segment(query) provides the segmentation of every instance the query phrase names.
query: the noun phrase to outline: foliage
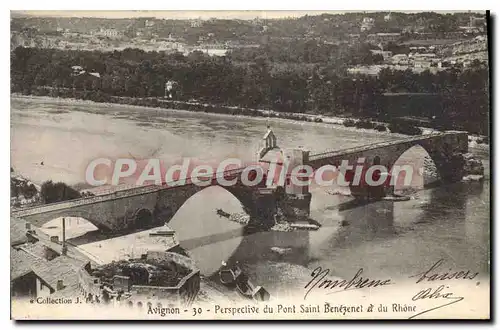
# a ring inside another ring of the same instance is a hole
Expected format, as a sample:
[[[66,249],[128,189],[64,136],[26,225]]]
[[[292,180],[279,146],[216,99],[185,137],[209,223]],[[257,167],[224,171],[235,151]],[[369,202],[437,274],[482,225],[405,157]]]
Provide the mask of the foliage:
[[[356,125],[356,121],[352,119],[346,119],[343,121],[343,125],[347,127],[354,127]]]
[[[95,101],[163,107],[167,104],[159,101],[164,95],[165,81],[170,80],[177,82],[173,101],[192,101],[192,107],[197,111],[265,116],[261,113],[246,109],[270,109],[283,113],[306,113],[348,116],[356,118],[370,118],[385,121],[395,117],[414,116],[432,119],[432,126],[445,129],[462,129],[484,135],[488,134],[489,99],[488,67],[475,62],[465,70],[451,69],[434,74],[427,71],[418,74],[409,70],[405,71],[382,69],[378,77],[347,75],[340,67],[349,64],[377,61],[371,54],[368,47],[361,44],[345,48],[313,42],[301,42],[287,53],[271,45],[267,49],[247,50],[246,54],[233,54],[227,57],[211,57],[200,52],[195,52],[185,56],[179,53],[147,52],[137,49],[109,52],[43,49],[17,47],[11,54],[11,91],[26,94],[45,95],[55,97],[70,97]],[[387,103],[386,93],[395,93],[399,95],[420,94],[421,100],[409,96],[401,105],[393,106]],[[81,65],[87,72],[99,72],[100,78],[87,74],[75,75],[70,68],[75,65]],[[286,118],[308,121],[312,118],[286,114]],[[189,108],[191,105],[177,104],[176,108]],[[334,53],[335,57],[331,59],[327,56]],[[274,61],[288,61],[284,64]]]
[[[412,124],[406,122],[402,120],[394,120],[388,126],[389,130],[393,133],[399,133],[409,135],[421,135],[422,133],[422,129]]]
[[[372,122],[368,120],[363,119],[365,120],[360,120],[355,123],[355,127],[360,128],[367,129],[371,129],[375,127],[375,123]]]
[[[35,186],[31,183],[30,183],[26,180],[19,179],[14,177],[11,177],[11,182],[10,180],[11,187],[10,189],[11,193],[11,197],[15,197],[24,196],[24,198],[30,199],[34,197],[38,192]]]
[[[81,197],[79,192],[62,182],[54,183],[50,180],[46,181],[42,184],[40,193],[42,201],[46,204],[75,199]]]

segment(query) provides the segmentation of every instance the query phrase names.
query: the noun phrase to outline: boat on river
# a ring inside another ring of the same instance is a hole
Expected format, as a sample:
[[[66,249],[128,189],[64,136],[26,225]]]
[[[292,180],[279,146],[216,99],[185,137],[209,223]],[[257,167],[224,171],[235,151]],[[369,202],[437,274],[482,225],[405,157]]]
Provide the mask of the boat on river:
[[[242,275],[242,273],[241,269],[237,266],[233,266],[233,267],[222,268],[219,272],[219,274],[220,282],[225,285],[228,286],[236,283],[237,278]]]
[[[249,279],[247,275],[243,273],[241,269],[236,265],[228,268],[224,262],[223,266],[219,272],[220,281],[223,285],[234,287],[237,292],[242,296],[248,299],[259,301],[266,301],[270,299],[270,293],[261,286],[257,286],[252,283]]]
[[[261,286],[255,286],[244,274],[236,279],[236,288],[239,294],[248,299],[259,301],[268,301],[270,298],[270,293]]]
[[[218,214],[216,215],[220,215],[219,216],[228,218],[232,215],[226,212],[221,209],[217,209],[216,213]]]

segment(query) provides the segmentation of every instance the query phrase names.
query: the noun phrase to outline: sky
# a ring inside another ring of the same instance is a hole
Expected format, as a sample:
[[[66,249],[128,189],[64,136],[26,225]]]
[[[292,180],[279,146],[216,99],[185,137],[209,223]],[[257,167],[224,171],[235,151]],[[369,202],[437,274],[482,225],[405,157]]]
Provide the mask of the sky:
[[[335,14],[344,13],[347,11],[257,11],[35,11],[31,11],[12,11],[11,14],[21,14],[37,16],[64,17],[90,17],[113,18],[125,18],[152,17],[170,19],[192,19],[196,18],[207,19],[215,17],[221,19],[253,19],[257,17],[264,19],[271,18],[300,17],[306,15],[319,15],[323,13],[328,13]]]
[[[318,15],[324,13],[333,13],[337,14],[343,12],[335,11],[217,11],[212,11],[16,11],[16,13],[20,13],[37,16],[68,17],[91,17],[114,18],[151,17],[173,19],[190,19],[195,18],[208,19],[214,17],[218,18],[243,19],[253,19],[257,17],[264,18],[272,18],[299,17],[307,14],[312,15]]]

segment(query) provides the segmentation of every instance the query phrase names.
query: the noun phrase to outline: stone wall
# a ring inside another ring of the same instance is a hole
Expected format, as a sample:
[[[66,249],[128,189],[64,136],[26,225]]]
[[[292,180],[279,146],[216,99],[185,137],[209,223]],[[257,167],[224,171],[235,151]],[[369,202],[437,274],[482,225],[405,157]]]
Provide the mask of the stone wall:
[[[145,285],[131,285],[128,277],[115,275],[113,278],[113,291],[117,293],[122,292],[120,303],[136,305],[145,305],[149,302],[157,304],[158,300],[164,300],[170,304],[188,306],[195,300],[200,288],[200,273],[194,262],[190,259],[182,255],[176,253],[155,251],[148,251],[144,261],[158,259],[172,261],[190,270],[189,274],[183,277],[176,286],[165,287]],[[78,271],[78,287],[83,297],[91,299],[94,302],[103,302],[104,288],[102,288],[99,278],[90,275],[91,267],[90,262]]]

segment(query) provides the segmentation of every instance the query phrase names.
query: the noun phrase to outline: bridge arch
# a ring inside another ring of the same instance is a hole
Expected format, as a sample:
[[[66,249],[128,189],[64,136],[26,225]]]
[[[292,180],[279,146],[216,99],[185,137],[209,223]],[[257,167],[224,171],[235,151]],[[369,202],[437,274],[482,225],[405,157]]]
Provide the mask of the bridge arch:
[[[160,192],[161,195],[158,200],[155,210],[155,217],[157,220],[159,225],[169,223],[170,221],[184,205],[200,192],[204,191],[208,188],[212,189],[219,188],[233,196],[235,199],[239,201],[243,209],[247,214],[251,214],[253,210],[253,205],[254,201],[253,197],[254,191],[253,187],[246,187],[241,185],[229,186],[230,187],[214,184],[213,185],[203,186],[192,185],[180,187],[176,189],[167,189]]]
[[[392,151],[390,151],[389,161],[387,166],[390,170],[393,167],[397,160],[409,150],[415,146],[419,146],[424,149],[434,164],[436,169],[436,173],[440,181],[449,182],[459,181],[462,177],[463,169],[463,157],[460,156],[468,150],[467,140],[461,142],[461,136],[451,136],[447,135],[443,137],[438,136],[412,141],[394,146]]]
[[[210,274],[219,268],[221,260],[227,260],[237,248],[241,241],[245,231],[245,226],[217,214],[215,209],[220,208],[224,211],[230,214],[238,214],[242,212],[243,208],[239,199],[231,192],[224,187],[216,186],[211,186],[199,190],[188,198],[184,202],[173,216],[168,219],[168,226],[176,232],[176,238],[182,248],[190,252],[191,257],[197,261],[197,265],[205,274]],[[214,263],[214,259],[219,260]]]
[[[427,184],[433,181],[437,181],[441,178],[440,171],[437,164],[440,164],[440,156],[436,155],[429,151],[425,144],[419,143],[415,143],[407,147],[404,151],[396,153],[388,167],[392,175],[398,175],[395,184],[395,188],[398,190],[410,187],[421,189]],[[409,166],[410,172],[405,171]],[[398,173],[398,166],[401,171]]]
[[[38,227],[43,227],[45,224],[50,223],[57,219],[64,218],[81,218],[86,221],[90,223],[96,227],[101,230],[108,230],[112,228],[109,225],[96,217],[95,214],[88,209],[82,208],[69,208],[65,209],[62,209],[58,211],[45,214],[44,213],[23,217],[25,219],[29,221]]]
[[[142,228],[142,224],[151,225],[155,222],[150,220],[154,215],[154,204],[156,200],[156,192],[147,195],[133,195],[123,198],[104,200],[99,202],[89,203],[85,198],[57,203],[36,207],[34,213],[29,209],[19,211],[19,214],[14,213],[13,216],[17,216],[23,218],[38,227],[42,227],[45,224],[55,219],[67,217],[75,218],[81,218],[95,226],[100,230],[107,231],[116,231],[139,228]],[[40,212],[36,212],[38,208]]]

